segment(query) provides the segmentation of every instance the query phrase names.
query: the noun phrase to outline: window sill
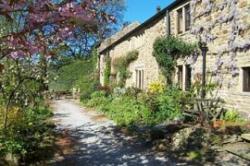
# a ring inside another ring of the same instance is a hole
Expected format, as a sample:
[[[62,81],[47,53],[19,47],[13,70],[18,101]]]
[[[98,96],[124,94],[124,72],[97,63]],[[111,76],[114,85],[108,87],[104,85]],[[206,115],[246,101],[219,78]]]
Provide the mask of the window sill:
[[[240,92],[240,95],[245,96],[249,96],[250,98],[250,92]]]
[[[177,36],[183,36],[187,34],[190,34],[190,30],[188,30],[186,31],[181,33],[177,33]]]

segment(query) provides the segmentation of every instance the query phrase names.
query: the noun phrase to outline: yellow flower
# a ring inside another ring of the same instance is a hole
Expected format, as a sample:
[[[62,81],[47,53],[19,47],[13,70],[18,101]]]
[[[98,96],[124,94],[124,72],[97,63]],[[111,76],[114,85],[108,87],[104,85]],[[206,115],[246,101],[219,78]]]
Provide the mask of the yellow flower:
[[[148,87],[148,92],[153,93],[163,93],[165,88],[165,84],[161,81],[153,81],[155,82],[150,83]]]

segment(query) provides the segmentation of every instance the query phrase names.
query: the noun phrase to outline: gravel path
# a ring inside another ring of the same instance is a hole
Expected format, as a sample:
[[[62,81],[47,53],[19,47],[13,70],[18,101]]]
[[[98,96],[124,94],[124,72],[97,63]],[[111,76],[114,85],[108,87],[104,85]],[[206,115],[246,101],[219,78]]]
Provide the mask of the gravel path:
[[[151,150],[151,145],[147,144],[142,141],[136,141],[132,138],[121,133],[117,131],[115,126],[113,122],[103,117],[99,114],[93,111],[87,111],[72,101],[66,100],[58,100],[53,102],[53,106],[55,110],[55,115],[54,119],[56,120],[57,130],[67,130],[70,136],[76,140],[76,146],[74,146],[73,153],[70,155],[66,156],[61,160],[52,165],[59,166],[67,165],[74,166],[119,166],[117,165],[126,166],[137,166],[144,165],[154,166],[169,165],[167,166],[177,165],[167,160],[169,159],[161,155],[156,153]]]

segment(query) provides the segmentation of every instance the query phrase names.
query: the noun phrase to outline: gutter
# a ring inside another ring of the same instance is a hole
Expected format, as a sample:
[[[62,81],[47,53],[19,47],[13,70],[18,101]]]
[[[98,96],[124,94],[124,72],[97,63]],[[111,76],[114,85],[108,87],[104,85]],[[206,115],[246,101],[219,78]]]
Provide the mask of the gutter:
[[[161,17],[166,15],[167,11],[169,11],[176,7],[177,6],[183,3],[185,3],[190,0],[175,0],[175,1],[156,14],[147,20],[143,23],[141,24],[136,28],[125,35],[118,40],[112,43],[107,47],[101,50],[99,50],[99,54],[101,54],[106,51],[111,49],[118,44],[124,40],[131,36],[135,33],[139,31],[145,27],[149,25],[154,21],[161,18]],[[170,15],[167,24],[169,24],[167,27],[168,27],[167,34],[171,32],[170,30]]]

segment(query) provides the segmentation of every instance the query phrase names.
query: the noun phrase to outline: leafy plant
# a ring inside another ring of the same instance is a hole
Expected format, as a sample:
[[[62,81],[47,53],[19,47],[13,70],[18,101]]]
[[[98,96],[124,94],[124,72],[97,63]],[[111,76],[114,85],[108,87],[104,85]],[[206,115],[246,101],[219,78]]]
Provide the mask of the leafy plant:
[[[148,87],[148,92],[151,93],[163,93],[166,85],[161,81],[157,81],[150,83]]]
[[[91,99],[87,101],[85,105],[89,107],[94,107],[100,109],[101,109],[105,106],[109,104],[111,100],[112,99],[106,96],[106,92],[102,91],[98,91],[91,94]]]
[[[238,111],[236,110],[230,110],[226,111],[223,117],[223,120],[233,122],[237,122],[242,120],[242,119]]]
[[[151,125],[152,121],[151,111],[142,103],[136,101],[135,98],[127,96],[122,96],[124,97],[119,97],[114,99],[111,103],[108,108],[109,109],[106,113],[119,125],[131,126],[132,125]]]
[[[104,85],[107,86],[108,86],[110,82],[111,70],[111,58],[108,56],[105,57],[105,62],[104,77]]]
[[[168,83],[171,84],[172,82],[172,74],[175,69],[175,64],[176,64],[175,60],[180,56],[184,56],[192,54],[195,50],[197,46],[194,44],[190,44],[185,42],[180,39],[173,36],[169,36],[165,37],[157,38],[154,43],[153,48],[154,48],[153,55],[156,59],[158,63],[161,68],[162,72],[166,78]]]
[[[125,85],[125,82],[128,77],[129,79],[130,74],[127,69],[128,65],[133,61],[137,59],[138,57],[139,52],[137,50],[133,50],[135,51],[128,52],[126,56],[124,56],[117,58],[113,60],[113,64],[115,71],[117,71],[119,78],[119,80],[118,85],[122,87]]]
[[[17,110],[16,108],[10,111],[10,118],[12,120],[8,127],[7,132],[0,128],[0,157],[8,154],[12,154],[20,156],[20,160],[25,163],[36,162],[50,156],[50,150],[52,153],[53,147],[52,149],[53,143],[53,125],[46,120],[52,116],[52,112],[48,109],[44,107],[40,107],[36,109],[26,109],[25,111]]]

